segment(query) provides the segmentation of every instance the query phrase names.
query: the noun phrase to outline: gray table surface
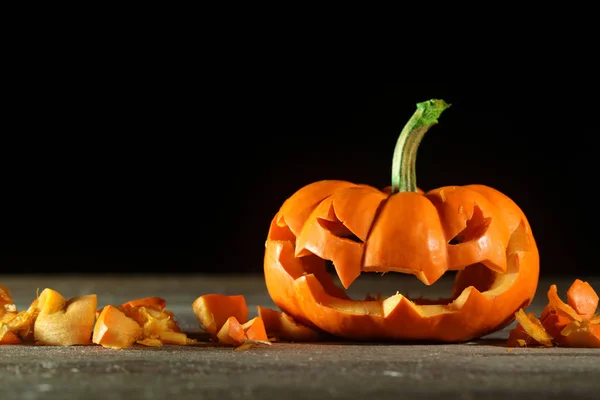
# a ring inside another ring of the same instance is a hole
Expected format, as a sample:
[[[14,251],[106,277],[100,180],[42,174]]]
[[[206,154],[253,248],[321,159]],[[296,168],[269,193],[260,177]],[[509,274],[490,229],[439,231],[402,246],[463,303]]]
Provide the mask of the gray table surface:
[[[509,350],[504,344],[513,325],[475,342],[459,344],[371,343],[336,342],[307,344],[276,343],[241,352],[207,343],[194,346],[135,347],[122,350],[105,349],[99,346],[53,347],[22,345],[0,345],[0,399],[104,399],[220,399],[289,398],[308,399],[331,398],[407,399],[418,398],[461,399],[480,398],[579,398],[600,399],[600,349],[534,348],[517,348]],[[114,304],[145,296],[161,296],[167,300],[167,307],[175,312],[182,328],[193,336],[201,332],[190,305],[199,296],[207,293],[244,294],[252,317],[256,312],[256,305],[275,307],[267,294],[262,276],[213,276],[191,275],[163,276],[26,276],[0,275],[0,282],[11,290],[17,306],[22,310],[33,300],[37,289],[49,287],[59,291],[66,297],[95,293],[99,296],[99,305]],[[436,296],[450,293],[451,281],[445,280],[427,289],[413,277],[388,276],[360,279],[350,290],[351,295],[363,295],[377,288],[384,294],[397,291]],[[566,291],[573,278],[542,279],[534,302],[529,310],[538,313],[547,301],[546,292],[551,283],[558,283],[560,291]],[[596,288],[600,288],[600,278],[586,279]]]

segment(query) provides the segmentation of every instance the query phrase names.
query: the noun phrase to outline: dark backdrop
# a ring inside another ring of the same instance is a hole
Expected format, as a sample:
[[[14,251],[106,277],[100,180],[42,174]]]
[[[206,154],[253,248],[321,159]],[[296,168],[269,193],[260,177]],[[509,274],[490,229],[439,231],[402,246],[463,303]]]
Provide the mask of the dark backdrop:
[[[0,273],[113,272],[261,272],[264,243],[270,220],[287,197],[307,183],[323,179],[343,179],[380,186],[389,185],[392,152],[398,134],[420,101],[439,97],[452,104],[422,142],[417,163],[418,184],[423,189],[480,182],[494,187],[512,197],[528,216],[540,249],[543,273],[563,273],[581,276],[597,272],[595,226],[599,223],[592,189],[595,185],[598,77],[590,71],[515,67],[509,76],[506,71],[479,69],[477,74],[440,74],[443,80],[399,70],[390,75],[371,69],[333,67],[317,58],[295,59],[228,58],[224,61],[194,61],[192,56],[164,54],[161,60],[147,54],[122,52],[105,58],[83,53],[76,63],[47,62],[44,68],[32,64],[15,65],[19,72],[3,131],[2,156],[2,215],[0,219]]]

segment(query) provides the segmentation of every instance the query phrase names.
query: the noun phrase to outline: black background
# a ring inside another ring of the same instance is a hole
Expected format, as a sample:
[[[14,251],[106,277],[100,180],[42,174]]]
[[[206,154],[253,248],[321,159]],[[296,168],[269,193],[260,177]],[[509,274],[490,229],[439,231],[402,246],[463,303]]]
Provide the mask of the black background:
[[[322,179],[342,179],[383,187],[390,183],[391,159],[397,136],[418,102],[439,97],[452,104],[422,141],[417,159],[417,180],[422,189],[481,182],[509,195],[526,212],[540,249],[542,274],[561,273],[583,277],[597,272],[597,217],[595,137],[598,133],[598,68],[587,60],[571,60],[567,68],[550,62],[528,65],[518,57],[502,65],[492,61],[462,69],[448,60],[447,70],[403,70],[398,63],[375,60],[371,63],[395,68],[359,68],[359,55],[337,62],[325,57],[328,51],[281,54],[276,46],[260,52],[248,43],[216,53],[197,45],[192,52],[181,48],[124,45],[118,48],[105,48],[99,43],[58,52],[41,43],[26,61],[12,60],[10,105],[5,111],[1,150],[2,184],[2,215],[0,219],[0,273],[189,273],[260,273],[268,224],[284,200],[303,185]]]

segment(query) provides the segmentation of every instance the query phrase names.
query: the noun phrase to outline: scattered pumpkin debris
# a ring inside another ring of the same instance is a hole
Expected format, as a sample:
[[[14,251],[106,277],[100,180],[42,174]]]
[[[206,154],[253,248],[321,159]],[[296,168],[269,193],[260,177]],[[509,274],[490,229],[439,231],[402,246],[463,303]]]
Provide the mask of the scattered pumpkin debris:
[[[552,284],[547,294],[548,298],[548,303],[542,312],[539,319],[532,313],[525,313],[523,309],[518,310],[515,315],[518,322],[516,327],[509,333],[508,346],[514,347],[537,346],[552,346],[600,348],[600,314],[598,310],[599,297],[589,283],[576,278],[567,292],[567,304],[560,299],[557,286]]]
[[[261,344],[266,345],[271,345],[271,341],[268,336],[263,319],[260,315],[248,320],[249,311],[244,296],[240,295],[206,294],[199,297],[193,302],[192,306],[194,313],[199,321],[202,329],[211,335],[211,340],[216,343],[235,347],[235,350],[245,350]]]
[[[37,345],[65,346],[98,344],[111,349],[123,349],[136,343],[154,347],[166,344],[186,345],[196,343],[196,340],[190,339],[181,330],[172,311],[166,309],[166,301],[158,297],[150,297],[128,301],[120,306],[108,305],[98,310],[97,305],[97,295],[93,294],[75,297],[68,300],[60,293],[50,288],[44,289],[26,310],[18,312],[8,289],[0,284],[0,344],[33,343]]]
[[[190,338],[181,329],[173,312],[166,308],[166,299],[154,296],[131,300],[117,306],[111,304],[98,308],[97,295],[93,294],[66,299],[62,294],[50,288],[46,288],[37,296],[26,310],[18,311],[8,288],[0,284],[0,344],[32,343],[38,345],[66,346],[95,344],[111,349],[124,349],[136,344],[152,347],[159,347],[165,344],[182,345],[198,344],[198,340]],[[258,306],[256,317],[248,319],[249,312],[243,295],[204,294],[192,303],[192,309],[200,323],[201,328],[210,334],[212,342],[233,347],[237,350],[246,350],[258,345],[271,345],[275,340],[312,341],[322,338],[320,332],[297,322],[290,316],[283,312]]]
[[[93,343],[109,348],[118,349],[127,348],[135,343],[152,347],[159,347],[165,344],[187,345],[196,343],[196,341],[187,337],[181,330],[172,311],[166,309],[166,300],[159,297],[147,297],[141,299],[131,300],[119,306],[107,305],[100,311],[94,328]]]
[[[210,334],[213,339],[216,339],[217,335],[222,326],[225,324],[229,317],[235,317],[240,324],[246,323],[248,319],[248,308],[244,296],[242,295],[205,294],[197,298],[192,304],[193,311],[205,331]]]
[[[28,309],[18,312],[13,303],[11,308],[15,311],[0,314],[0,344],[15,344],[24,341],[32,341],[39,345],[67,346],[78,345],[87,345],[91,343],[91,336],[95,320],[95,312],[97,305],[97,296],[93,294],[75,297],[68,300],[55,290],[46,287],[31,304]],[[10,292],[3,286],[0,291],[0,296],[6,304],[11,301]]]

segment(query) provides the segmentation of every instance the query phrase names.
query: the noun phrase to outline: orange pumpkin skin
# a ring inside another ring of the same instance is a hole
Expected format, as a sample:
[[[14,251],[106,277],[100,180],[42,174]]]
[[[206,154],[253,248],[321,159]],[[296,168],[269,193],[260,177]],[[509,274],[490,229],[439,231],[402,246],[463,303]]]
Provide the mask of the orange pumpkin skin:
[[[428,191],[390,193],[371,186],[336,180],[323,180],[303,187],[286,200],[271,222],[265,246],[264,272],[267,289],[274,303],[282,310],[300,322],[340,337],[359,340],[429,340],[447,342],[467,341],[505,327],[512,322],[516,311],[529,305],[535,294],[539,275],[539,254],[530,226],[522,210],[509,198],[493,188],[482,185],[450,186]],[[363,272],[397,272],[413,274],[427,285],[434,284],[446,271],[457,270],[454,293],[451,300],[437,304],[419,304],[399,294],[383,299],[356,301],[349,298],[327,272],[325,259],[332,261],[342,284],[346,288]]]

